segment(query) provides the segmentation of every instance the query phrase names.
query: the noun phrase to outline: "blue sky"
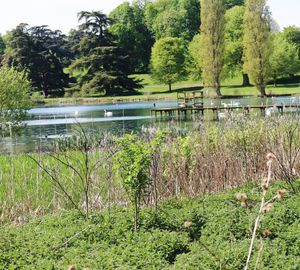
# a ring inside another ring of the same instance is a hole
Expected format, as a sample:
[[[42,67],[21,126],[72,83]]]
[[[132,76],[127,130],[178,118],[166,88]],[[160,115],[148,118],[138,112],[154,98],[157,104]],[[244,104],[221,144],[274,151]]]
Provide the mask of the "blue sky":
[[[4,0],[1,4],[0,29],[0,33],[5,34],[6,30],[10,30],[20,23],[22,22],[27,23],[32,26],[41,25],[48,25],[52,29],[59,29],[66,33],[72,28],[76,28],[77,24],[77,19],[76,15],[79,11],[86,10],[101,10],[107,14],[125,0]],[[300,26],[300,18],[299,14],[300,8],[300,0],[267,0],[274,18],[282,28],[289,25],[293,25]]]

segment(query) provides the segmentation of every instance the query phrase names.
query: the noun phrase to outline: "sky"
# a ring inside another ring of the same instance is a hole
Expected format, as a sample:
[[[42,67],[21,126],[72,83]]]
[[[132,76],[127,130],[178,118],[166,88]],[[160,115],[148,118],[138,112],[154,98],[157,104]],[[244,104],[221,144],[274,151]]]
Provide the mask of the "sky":
[[[86,10],[84,11],[100,10],[106,14],[108,13],[124,1],[125,0],[3,0],[0,7],[1,11],[0,20],[0,33],[4,34],[9,30],[13,29],[20,23],[26,23],[31,26],[48,25],[53,30],[58,29],[67,34],[71,28],[76,28],[78,24],[76,14],[81,11]],[[268,5],[269,5],[274,18],[281,28],[290,25],[295,25],[300,27],[300,15],[299,17],[300,4],[300,0],[268,0]]]

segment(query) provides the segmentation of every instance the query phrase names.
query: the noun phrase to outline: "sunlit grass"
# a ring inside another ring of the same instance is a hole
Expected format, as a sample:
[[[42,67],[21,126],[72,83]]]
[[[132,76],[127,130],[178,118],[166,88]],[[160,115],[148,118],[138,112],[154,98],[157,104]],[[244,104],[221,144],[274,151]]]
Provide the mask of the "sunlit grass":
[[[124,96],[108,97],[98,96],[96,95],[92,97],[79,97],[57,98],[45,99],[45,102],[54,104],[57,103],[73,104],[92,103],[109,103],[120,102],[143,101],[166,100],[176,100],[178,91],[187,90],[191,90],[196,87],[202,86],[202,82],[190,78],[184,81],[173,83],[171,92],[168,91],[168,86],[165,84],[160,84],[154,81],[149,74],[136,74],[131,76],[141,80],[143,88],[138,91],[139,93],[135,95]],[[259,96],[260,94],[254,86],[246,87],[242,87],[242,76],[232,77],[222,81],[222,86],[221,91],[224,96]],[[279,84],[275,87],[274,85],[268,85],[266,92],[269,95],[300,95],[300,85],[295,83],[291,84]]]

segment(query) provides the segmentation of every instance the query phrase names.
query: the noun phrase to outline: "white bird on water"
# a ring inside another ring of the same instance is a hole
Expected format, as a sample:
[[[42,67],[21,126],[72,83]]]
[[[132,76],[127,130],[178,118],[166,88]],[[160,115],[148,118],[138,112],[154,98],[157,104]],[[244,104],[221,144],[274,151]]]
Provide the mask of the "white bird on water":
[[[113,116],[113,112],[104,110],[104,116],[107,117],[112,117]]]

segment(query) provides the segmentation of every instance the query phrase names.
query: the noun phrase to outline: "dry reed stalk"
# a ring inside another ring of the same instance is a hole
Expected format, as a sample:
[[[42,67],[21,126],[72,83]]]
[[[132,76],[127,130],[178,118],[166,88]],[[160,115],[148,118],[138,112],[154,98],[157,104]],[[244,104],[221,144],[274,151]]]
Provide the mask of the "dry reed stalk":
[[[263,179],[262,188],[262,193],[260,206],[258,214],[255,221],[250,244],[247,260],[245,265],[244,270],[248,270],[249,265],[252,253],[253,247],[256,237],[256,232],[259,226],[262,216],[262,215],[265,211],[265,207],[269,206],[270,203],[269,202],[265,203],[265,197],[267,193],[271,179],[272,169],[272,163],[274,159],[274,155],[272,154],[268,154],[267,157],[268,162],[267,160],[268,173],[267,177],[264,181]],[[270,207],[267,209],[271,211]]]

